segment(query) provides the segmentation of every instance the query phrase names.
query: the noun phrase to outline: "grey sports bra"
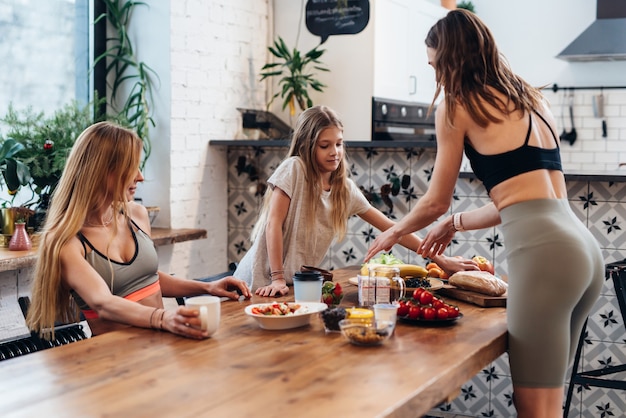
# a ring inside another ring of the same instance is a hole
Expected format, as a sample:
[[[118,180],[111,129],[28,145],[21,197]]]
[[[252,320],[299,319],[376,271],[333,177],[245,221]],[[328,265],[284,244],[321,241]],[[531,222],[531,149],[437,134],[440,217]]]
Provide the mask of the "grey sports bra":
[[[85,259],[103,279],[114,295],[126,297],[158,281],[158,259],[156,249],[150,237],[131,220],[132,224],[128,225],[135,243],[135,253],[129,262],[110,260],[93,246],[82,233],[78,232],[78,237],[82,243],[85,250]],[[74,297],[81,310],[91,309],[76,292],[72,291]],[[92,251],[88,253],[85,245],[89,246]]]

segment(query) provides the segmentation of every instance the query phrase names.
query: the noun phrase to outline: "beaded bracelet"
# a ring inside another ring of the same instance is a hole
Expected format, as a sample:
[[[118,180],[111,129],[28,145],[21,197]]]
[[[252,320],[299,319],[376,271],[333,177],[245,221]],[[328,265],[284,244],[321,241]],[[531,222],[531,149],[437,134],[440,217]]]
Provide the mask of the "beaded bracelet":
[[[276,271],[271,271],[270,273],[270,277],[273,277],[275,275],[284,274],[284,270],[274,270]]]

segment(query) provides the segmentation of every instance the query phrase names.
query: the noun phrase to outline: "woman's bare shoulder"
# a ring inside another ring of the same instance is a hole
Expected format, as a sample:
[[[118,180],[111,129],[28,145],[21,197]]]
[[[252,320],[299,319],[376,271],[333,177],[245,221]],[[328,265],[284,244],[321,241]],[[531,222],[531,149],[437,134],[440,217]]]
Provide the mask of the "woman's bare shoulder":
[[[130,218],[145,232],[150,233],[150,224],[149,215],[146,207],[140,204],[133,201],[127,203],[127,210],[128,208]]]
[[[72,236],[60,249],[60,254],[61,259],[66,261],[71,260],[76,258],[74,257],[85,258],[85,248],[82,243],[78,236]],[[51,234],[44,237],[44,244],[50,243],[54,240],[54,236]]]

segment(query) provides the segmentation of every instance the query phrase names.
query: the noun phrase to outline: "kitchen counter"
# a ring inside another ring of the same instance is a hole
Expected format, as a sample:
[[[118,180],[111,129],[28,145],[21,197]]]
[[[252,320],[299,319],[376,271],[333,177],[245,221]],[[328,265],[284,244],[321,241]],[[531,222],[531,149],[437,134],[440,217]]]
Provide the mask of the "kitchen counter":
[[[564,173],[566,181],[579,181],[602,182],[626,182],[626,170],[599,171],[585,170],[566,170]],[[476,179],[476,175],[472,172],[461,172],[458,178],[472,179]]]
[[[596,170],[565,170],[565,179],[568,181],[590,181],[613,182],[626,182],[626,170],[621,170],[616,170],[604,171]],[[388,149],[429,148],[436,149],[436,141],[345,141],[347,148],[359,148],[368,149],[379,148]],[[210,146],[222,146],[235,148],[242,147],[264,147],[271,148],[288,147],[291,142],[287,140],[209,140]],[[458,178],[473,179],[477,178],[473,172],[461,172]]]

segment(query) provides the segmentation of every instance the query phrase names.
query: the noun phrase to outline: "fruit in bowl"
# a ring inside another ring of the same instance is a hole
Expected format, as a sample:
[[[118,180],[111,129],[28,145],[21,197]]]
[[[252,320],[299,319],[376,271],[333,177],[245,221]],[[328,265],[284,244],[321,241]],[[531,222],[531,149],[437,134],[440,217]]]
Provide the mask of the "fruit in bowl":
[[[330,307],[334,307],[338,306],[341,302],[344,296],[342,288],[339,283],[335,283],[331,281],[325,281],[322,287],[322,301]]]
[[[347,317],[347,312],[345,308],[341,307],[337,307],[331,308],[329,308],[321,312],[320,315],[324,323],[325,330],[329,332],[336,331],[340,331],[339,322]]]
[[[390,322],[373,322],[365,320],[353,319],[348,318],[338,322],[343,335],[349,342],[355,345],[366,346],[374,346],[382,344],[390,337],[393,331],[394,324]]]

